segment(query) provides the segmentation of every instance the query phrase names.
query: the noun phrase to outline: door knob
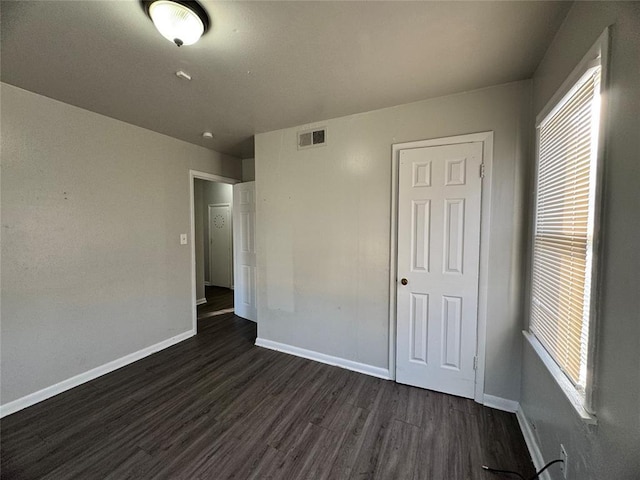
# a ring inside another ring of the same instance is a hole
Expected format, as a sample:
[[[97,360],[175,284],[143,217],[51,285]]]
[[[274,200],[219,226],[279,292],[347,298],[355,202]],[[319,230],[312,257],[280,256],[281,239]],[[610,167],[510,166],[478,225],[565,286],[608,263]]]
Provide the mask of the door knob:
[[[408,284],[408,280],[406,278],[402,278],[401,280],[401,284],[403,285],[407,285]]]

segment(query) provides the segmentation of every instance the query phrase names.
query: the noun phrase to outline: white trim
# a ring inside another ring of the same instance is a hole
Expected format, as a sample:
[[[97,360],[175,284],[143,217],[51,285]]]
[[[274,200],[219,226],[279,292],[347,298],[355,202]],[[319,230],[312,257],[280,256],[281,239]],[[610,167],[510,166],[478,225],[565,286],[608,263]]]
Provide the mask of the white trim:
[[[527,419],[521,407],[519,407],[516,412],[516,416],[535,469],[538,471],[542,469],[545,465],[544,459],[528,420]],[[539,480],[552,480],[548,469],[546,470],[538,476]]]
[[[598,136],[598,146],[597,153],[595,202],[593,236],[593,247],[591,289],[592,297],[589,328],[591,337],[587,357],[587,364],[594,368],[587,368],[587,374],[585,398],[585,406],[591,414],[595,414],[597,402],[595,387],[598,373],[596,366],[596,359],[599,337],[598,333],[601,301],[600,302],[601,281],[603,277],[600,272],[602,265],[604,236],[601,230],[604,208],[604,164],[607,145],[609,123],[608,119],[609,105],[609,70],[610,28],[606,27],[594,46],[599,45],[600,49],[601,76],[600,83],[600,122]]]
[[[496,396],[484,394],[484,400],[483,405],[487,407],[492,408],[503,411],[512,413],[516,413],[520,407],[519,402]]]
[[[201,298],[196,300],[196,304],[197,306],[200,305],[207,303],[207,299],[205,298]]]
[[[8,403],[0,406],[0,418],[9,415],[59,394],[80,385],[130,364],[157,352],[190,338],[196,334],[195,330],[190,330],[185,332],[107,363],[53,385],[40,390]]]
[[[527,331],[523,331],[522,333],[547,369],[566,397],[582,421],[587,424],[593,425],[597,424],[597,418],[586,410],[584,404],[584,397],[578,392],[573,384],[540,342],[533,334]]]
[[[329,365],[336,366],[349,370],[365,374],[371,376],[387,380],[391,379],[389,370],[382,368],[345,359],[293,346],[286,344],[257,337],[255,345],[261,347],[305,358]]]
[[[581,418],[587,423],[595,423],[595,413],[597,409],[597,393],[596,389],[598,372],[596,359],[599,337],[600,296],[602,275],[600,274],[604,239],[601,230],[603,218],[604,161],[609,125],[608,119],[610,43],[611,30],[608,25],[598,38],[536,117],[535,166],[533,182],[534,194],[530,222],[529,248],[528,255],[527,328],[530,323],[532,262],[533,258],[532,241],[536,223],[537,185],[539,150],[539,125],[568,93],[572,87],[591,66],[598,57],[601,68],[600,93],[601,98],[595,185],[595,202],[591,274],[591,297],[587,359],[587,374],[584,397],[576,403],[575,398],[578,394],[572,383],[567,389],[563,387],[564,383],[555,373],[555,368],[550,366],[546,360],[549,355],[541,345],[542,353],[537,347],[539,343],[537,339],[531,344],[567,396]]]
[[[196,270],[195,265],[196,261],[195,246],[195,209],[194,186],[194,179],[199,179],[223,183],[232,184],[240,183],[240,180],[199,171],[193,170],[189,170],[190,213],[191,251],[191,289],[192,319],[193,331],[197,332],[197,308],[196,301],[197,297],[196,286]]]
[[[493,151],[493,131],[411,142],[392,145],[392,190],[391,207],[390,272],[389,283],[390,287],[389,334],[389,371],[392,379],[395,379],[396,328],[397,238],[397,218],[398,174],[399,154],[401,150],[406,149],[476,142],[483,142],[483,150],[484,177],[482,184],[481,207],[480,246],[480,262],[478,302],[477,349],[476,353],[478,360],[475,383],[474,400],[478,403],[484,404],[484,388],[486,345],[486,335],[488,300],[489,268],[489,248],[491,237],[490,219]]]

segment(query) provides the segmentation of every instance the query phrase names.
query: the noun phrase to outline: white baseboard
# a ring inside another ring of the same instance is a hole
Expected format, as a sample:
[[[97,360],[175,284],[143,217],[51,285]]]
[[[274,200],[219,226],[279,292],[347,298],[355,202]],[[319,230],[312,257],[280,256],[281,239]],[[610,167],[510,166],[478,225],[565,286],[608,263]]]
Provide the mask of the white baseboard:
[[[257,346],[305,358],[330,365],[336,366],[375,377],[385,379],[392,379],[388,369],[373,366],[313,351],[261,338],[257,338],[255,344]]]
[[[520,407],[518,402],[500,397],[484,394],[483,405],[492,408],[512,413],[516,413]]]
[[[516,412],[516,417],[517,419],[535,468],[537,472],[544,467],[545,462],[537,442],[533,431],[521,407]],[[548,470],[541,473],[538,480],[552,480]]]
[[[199,305],[207,303],[207,299],[205,298],[201,298],[196,300],[196,305]]]
[[[53,385],[40,390],[8,403],[0,406],[0,418],[11,414],[47,399],[75,387],[125,366],[150,355],[187,339],[195,335],[195,331],[191,330],[183,333],[125,356],[85,372]]]

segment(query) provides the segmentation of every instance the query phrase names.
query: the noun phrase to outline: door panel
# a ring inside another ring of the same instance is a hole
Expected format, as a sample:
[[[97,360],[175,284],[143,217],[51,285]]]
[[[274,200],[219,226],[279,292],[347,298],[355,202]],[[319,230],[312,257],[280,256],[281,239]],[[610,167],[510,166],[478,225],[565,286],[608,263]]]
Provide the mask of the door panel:
[[[411,357],[411,361],[422,363],[426,365],[427,361],[427,335],[429,307],[429,294],[411,293],[411,339],[410,343],[412,348]]]
[[[399,281],[397,285],[397,321],[396,380],[400,382],[466,397],[473,398],[475,382],[474,358],[476,354],[481,192],[480,166],[482,162],[482,142],[469,143],[401,150],[399,154],[398,220],[398,280],[407,279],[406,285]]]
[[[462,297],[442,296],[442,313],[441,317],[443,334],[442,355],[442,366],[458,370],[460,369],[461,360],[462,310],[461,312]]]
[[[462,274],[463,258],[464,224],[464,199],[445,199],[444,203],[445,207],[445,222],[444,233],[445,237],[444,246],[444,272],[454,274]]]
[[[234,185],[233,195],[234,199],[233,215],[234,223],[234,259],[235,285],[234,306],[235,314],[242,317],[257,322],[256,287],[256,263],[255,240],[255,182],[247,182]]]

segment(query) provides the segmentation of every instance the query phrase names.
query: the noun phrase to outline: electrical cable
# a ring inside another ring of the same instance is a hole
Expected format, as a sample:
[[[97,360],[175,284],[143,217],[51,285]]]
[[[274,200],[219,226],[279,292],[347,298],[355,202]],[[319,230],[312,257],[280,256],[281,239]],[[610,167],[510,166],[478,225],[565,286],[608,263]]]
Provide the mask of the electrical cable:
[[[497,469],[489,467],[485,465],[482,466],[483,469],[489,471],[487,472],[498,474],[502,474],[517,475],[520,479],[525,480],[534,480],[538,479],[540,474],[542,473],[552,465],[560,462],[564,463],[564,460],[560,459],[556,459],[548,463],[533,476],[527,479],[522,475],[518,472],[514,471]]]
[[[491,473],[498,474],[517,475],[520,479],[525,480],[527,480],[518,472],[508,470],[504,470],[492,468],[485,465],[481,467]]]

